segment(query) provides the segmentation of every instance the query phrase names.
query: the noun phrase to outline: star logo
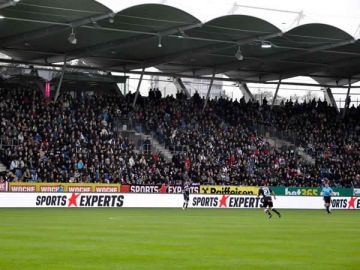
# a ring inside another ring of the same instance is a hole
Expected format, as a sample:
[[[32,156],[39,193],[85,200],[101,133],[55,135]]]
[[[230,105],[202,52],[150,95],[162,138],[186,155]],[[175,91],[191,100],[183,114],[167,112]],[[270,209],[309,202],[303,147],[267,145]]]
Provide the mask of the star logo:
[[[348,209],[352,208],[355,209],[355,202],[357,198],[358,197],[351,197],[351,200],[350,198]]]
[[[166,193],[166,192],[168,188],[169,187],[164,184],[163,183],[160,189],[159,188],[159,193]]]
[[[229,194],[228,196],[222,195],[222,198],[220,199],[220,203],[219,207],[223,207],[221,206],[227,207],[227,200],[230,196]]]
[[[80,193],[76,195],[75,193],[72,193],[71,197],[68,199],[69,201],[68,207],[71,207],[73,204],[76,208],[77,206],[77,200],[76,202],[77,198],[82,194]]]

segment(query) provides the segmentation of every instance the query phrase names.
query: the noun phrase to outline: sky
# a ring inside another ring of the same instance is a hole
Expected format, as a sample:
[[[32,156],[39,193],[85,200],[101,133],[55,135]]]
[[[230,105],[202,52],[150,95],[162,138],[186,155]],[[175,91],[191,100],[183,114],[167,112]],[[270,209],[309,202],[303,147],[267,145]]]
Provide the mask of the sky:
[[[271,0],[240,0],[236,1],[232,0],[160,0],[154,1],[132,0],[96,0],[116,12],[136,5],[148,3],[163,4],[175,7],[187,12],[197,18],[204,23],[218,17],[227,15],[231,12],[237,14],[249,15],[263,19],[273,24],[285,32],[298,25],[313,23],[323,23],[332,25],[341,29],[356,38],[360,38],[360,0]],[[280,96],[289,97],[296,90],[304,90],[299,92],[300,96],[309,90],[317,90],[316,94],[320,97],[323,97],[319,87],[282,86],[279,91]],[[230,82],[225,84],[224,88],[227,94],[239,99],[242,95],[240,90]],[[247,85],[254,94],[260,91],[269,91],[274,92],[276,86],[253,84]],[[129,85],[132,92],[136,90],[139,76],[130,74]],[[141,93],[146,96],[150,86],[149,81],[149,76],[144,76],[144,80],[141,86]],[[315,81],[307,77],[289,79],[284,81],[316,83]],[[344,99],[346,95],[336,95],[334,100]],[[335,89],[333,92],[347,91],[345,90]],[[354,95],[353,102],[358,98]],[[301,19],[298,20],[302,11]]]

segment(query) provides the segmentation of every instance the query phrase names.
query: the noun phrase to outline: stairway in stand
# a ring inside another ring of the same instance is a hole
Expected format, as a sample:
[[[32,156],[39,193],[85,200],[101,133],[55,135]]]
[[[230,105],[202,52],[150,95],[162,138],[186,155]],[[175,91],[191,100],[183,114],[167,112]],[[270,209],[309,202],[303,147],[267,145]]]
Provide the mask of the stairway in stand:
[[[265,141],[269,142],[269,144],[274,146],[278,149],[282,149],[280,148],[284,146],[288,149],[291,148],[295,149],[297,156],[301,157],[306,163],[311,163],[309,164],[315,165],[315,160],[311,155],[307,154],[303,148],[301,147],[296,147],[294,144],[287,140],[282,140],[275,137],[270,137],[266,136],[264,137]]]
[[[171,161],[173,156],[171,152],[167,149],[163,146],[165,145],[159,143],[158,140],[152,137],[150,136],[152,135],[148,135],[141,133],[139,133],[135,132],[135,136],[139,138],[139,139],[141,138],[145,140],[148,137],[151,143],[151,150],[153,153],[157,153],[161,151],[164,155],[165,160]]]

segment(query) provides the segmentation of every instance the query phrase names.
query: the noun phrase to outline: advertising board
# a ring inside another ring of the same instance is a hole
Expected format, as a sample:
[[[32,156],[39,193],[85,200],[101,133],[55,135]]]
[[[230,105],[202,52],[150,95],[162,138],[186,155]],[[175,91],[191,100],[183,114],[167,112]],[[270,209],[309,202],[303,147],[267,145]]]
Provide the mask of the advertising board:
[[[147,194],[119,193],[33,193],[8,192],[0,194],[0,208],[17,208],[58,207],[66,208],[71,207],[101,207],[128,208],[182,208],[183,198],[182,194],[155,194],[151,193]],[[194,208],[243,209],[260,209],[263,205],[263,200],[253,195],[218,195],[190,194],[189,209]],[[274,200],[274,206],[278,209],[324,209],[322,197],[308,196],[309,197],[291,196],[281,196]],[[331,206],[332,209],[347,210],[345,209],[360,210],[360,197],[337,197],[332,199]]]
[[[228,194],[247,195],[254,195],[258,193],[259,187],[238,186],[237,186],[200,186],[200,193],[205,194]]]
[[[121,188],[121,192],[124,193],[182,193],[182,186],[180,185],[167,185],[163,184],[161,185],[122,185]],[[199,193],[200,186],[190,186],[190,193]]]
[[[120,192],[120,184],[102,184],[80,183],[9,183],[9,191],[12,192],[58,192],[60,186],[62,186],[64,192],[98,192],[115,193]]]

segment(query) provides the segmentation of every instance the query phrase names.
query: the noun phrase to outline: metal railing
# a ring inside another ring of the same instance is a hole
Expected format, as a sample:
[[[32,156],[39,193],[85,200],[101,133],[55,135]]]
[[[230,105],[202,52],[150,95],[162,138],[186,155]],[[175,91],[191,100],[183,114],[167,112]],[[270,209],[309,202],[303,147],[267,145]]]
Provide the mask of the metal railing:
[[[275,143],[281,143],[281,141],[284,141],[297,147],[302,146],[304,147],[304,143],[301,139],[296,132],[291,131],[287,130],[285,131],[273,126],[269,126],[261,125],[257,128],[258,135],[269,138],[270,137],[274,139]]]
[[[114,117],[113,120],[113,131],[116,132],[133,130],[137,131],[136,125],[136,121],[133,119],[118,117]]]
[[[139,146],[139,153],[142,154],[142,153],[144,154],[148,154],[152,152],[152,145],[150,144],[143,144]]]
[[[187,145],[176,145],[172,144],[170,145],[169,146],[169,150],[173,155],[178,154],[183,154],[188,152],[189,150],[189,146]]]
[[[116,117],[114,118],[113,119],[113,131],[119,133],[121,133],[133,131],[137,133],[140,133],[141,135],[148,136],[155,140],[161,145],[165,148],[167,148],[169,143],[168,143],[166,138],[161,136],[160,135],[156,133],[156,131],[150,129],[144,122],[129,118],[124,118]]]
[[[0,138],[0,146],[5,147],[11,147],[11,148],[15,146],[18,146],[19,144],[19,140],[17,139],[5,138],[1,137],[3,138]]]
[[[271,140],[273,145],[280,151],[285,153],[289,157],[297,157],[298,151],[298,147],[303,147],[307,153],[307,146],[303,145],[305,144],[295,132],[289,131],[284,131],[273,126],[267,126],[261,125],[257,127],[257,131],[258,135],[269,140]]]

